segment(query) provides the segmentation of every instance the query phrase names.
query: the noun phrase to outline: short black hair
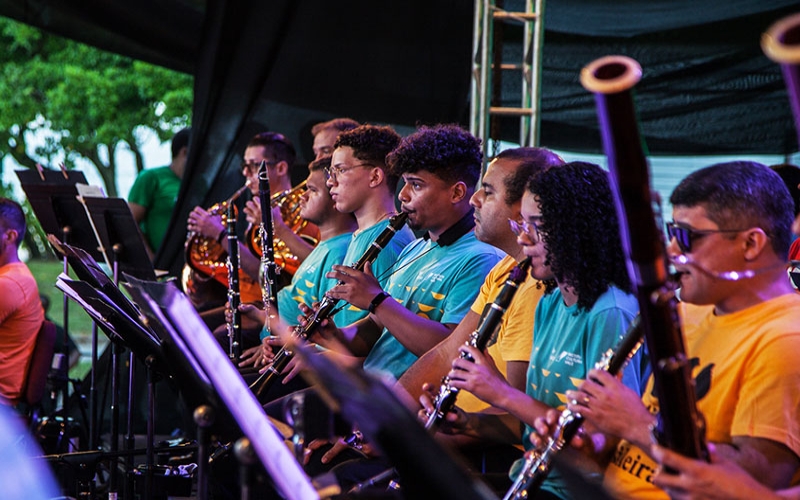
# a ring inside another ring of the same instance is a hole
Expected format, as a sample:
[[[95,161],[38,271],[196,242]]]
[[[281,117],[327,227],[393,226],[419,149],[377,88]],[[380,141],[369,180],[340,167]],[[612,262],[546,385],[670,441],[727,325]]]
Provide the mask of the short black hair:
[[[774,171],[762,164],[750,161],[735,161],[715,164],[693,172],[681,181],[670,196],[671,205],[688,207],[703,206],[709,219],[716,223],[722,229],[743,229],[759,227],[769,236],[774,252],[784,258],[787,254],[792,240],[791,227],[793,220],[793,201],[781,177]]]
[[[396,189],[399,177],[386,167],[387,155],[398,146],[401,140],[400,135],[391,127],[368,124],[364,124],[352,129],[340,133],[334,145],[334,149],[342,147],[350,147],[353,151],[355,158],[382,168],[384,172],[389,190],[393,193]]]
[[[11,229],[16,230],[18,234],[17,243],[17,249],[22,244],[26,231],[26,222],[24,212],[20,204],[8,198],[0,198],[0,224],[5,229]]]
[[[532,176],[542,170],[555,166],[564,165],[564,161],[559,155],[545,148],[533,147],[519,147],[505,150],[499,153],[493,160],[509,160],[517,163],[517,168],[513,174],[507,177],[504,182],[505,192],[505,203],[509,206],[519,201],[522,197],[528,182]]]
[[[480,140],[457,125],[449,124],[442,124],[431,127],[423,126],[416,132],[403,139],[400,144],[387,158],[388,166],[398,177],[404,174],[425,170],[448,182],[454,183],[462,181],[471,189],[475,188],[481,173],[483,157]]]
[[[191,135],[191,128],[186,127],[180,130],[174,135],[171,141],[171,148],[172,158],[176,158],[180,152],[183,147],[188,147],[190,141]]]
[[[264,147],[265,151],[265,156],[271,161],[283,161],[287,162],[290,168],[294,166],[296,159],[296,151],[291,141],[281,133],[268,131],[258,134],[251,139],[246,147]]]

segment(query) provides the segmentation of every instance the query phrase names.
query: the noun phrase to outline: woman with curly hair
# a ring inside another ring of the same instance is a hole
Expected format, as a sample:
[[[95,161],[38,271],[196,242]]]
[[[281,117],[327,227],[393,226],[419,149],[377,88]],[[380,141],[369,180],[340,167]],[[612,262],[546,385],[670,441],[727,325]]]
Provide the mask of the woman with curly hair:
[[[461,348],[476,360],[472,363],[461,358],[456,360],[449,375],[453,386],[470,391],[476,396],[507,413],[499,415],[476,414],[462,415],[451,421],[458,432],[467,429],[485,435],[490,432],[499,436],[498,429],[509,430],[520,436],[520,421],[523,425],[522,440],[526,449],[531,447],[529,436],[533,431],[534,420],[552,408],[564,409],[566,391],[575,388],[605,351],[614,346],[623,335],[639,310],[628,276],[608,174],[594,164],[574,162],[537,173],[529,182],[522,200],[520,221],[509,221],[526,256],[531,258],[531,275],[546,283],[546,292],[535,311],[533,342],[525,392],[515,389],[501,376],[489,358],[468,345]],[[536,498],[570,498],[565,486],[554,470],[545,482]],[[623,376],[626,383],[638,392],[644,364],[639,356],[630,363]]]

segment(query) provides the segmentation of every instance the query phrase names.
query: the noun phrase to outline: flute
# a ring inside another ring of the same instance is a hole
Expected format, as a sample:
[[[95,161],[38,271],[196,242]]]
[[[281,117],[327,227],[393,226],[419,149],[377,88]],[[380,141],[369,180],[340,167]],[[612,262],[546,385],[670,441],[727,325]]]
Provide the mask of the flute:
[[[388,226],[380,233],[376,239],[352,267],[357,270],[362,270],[366,264],[374,261],[380,252],[407,221],[408,213],[400,212],[390,218]],[[276,354],[272,362],[262,374],[249,386],[259,400],[267,393],[269,389],[277,380],[280,374],[292,357],[291,350],[284,346]],[[315,332],[321,323],[330,316],[340,300],[332,298],[326,294],[320,302],[317,308],[305,318],[304,325],[299,325],[294,328],[293,335],[302,339],[306,339]]]

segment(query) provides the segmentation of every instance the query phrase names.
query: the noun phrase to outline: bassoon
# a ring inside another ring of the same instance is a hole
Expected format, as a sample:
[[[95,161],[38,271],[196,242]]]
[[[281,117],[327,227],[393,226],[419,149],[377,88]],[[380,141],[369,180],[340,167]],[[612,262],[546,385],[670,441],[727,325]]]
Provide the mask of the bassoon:
[[[521,500],[533,497],[551,470],[555,458],[563,448],[576,434],[583,423],[584,419],[580,413],[571,411],[566,407],[559,417],[556,428],[541,451],[532,449],[525,453],[524,463],[519,475],[502,500]],[[643,332],[640,316],[636,316],[630,325],[625,335],[616,347],[609,349],[595,365],[595,369],[604,370],[613,375],[617,375],[640,348],[643,342]]]
[[[656,225],[652,202],[648,166],[645,156],[645,147],[638,127],[632,90],[641,77],[641,68],[635,60],[624,56],[607,56],[589,63],[581,72],[581,82],[586,89],[594,93],[597,107],[602,141],[613,180],[615,203],[620,223],[620,232],[631,278],[634,282],[644,329],[644,337],[653,368],[654,385],[660,408],[656,437],[663,445],[688,457],[707,459],[704,422],[697,408],[694,384],[677,313],[677,299],[668,285],[668,273],[664,234]]]
[[[466,344],[483,351],[494,334],[519,287],[526,278],[530,264],[530,258],[526,258],[514,267],[510,272],[502,288],[493,302],[484,311],[477,327],[471,334]],[[452,386],[450,376],[445,376],[442,381],[433,403],[434,409],[430,413],[424,427],[434,433],[447,414],[455,405],[460,390]],[[462,352],[460,358],[474,361],[469,354]]]
[[[378,256],[380,252],[407,221],[408,216],[407,212],[400,212],[390,218],[387,226],[378,236],[359,259],[349,267],[361,271],[367,263],[372,263]],[[276,354],[272,362],[267,368],[250,386],[259,400],[266,394],[271,386],[276,382],[282,371],[291,359],[292,351],[284,345]],[[314,333],[323,321],[329,318],[340,301],[326,294],[315,309],[306,317],[304,322],[294,328],[293,335],[302,339],[306,339]]]

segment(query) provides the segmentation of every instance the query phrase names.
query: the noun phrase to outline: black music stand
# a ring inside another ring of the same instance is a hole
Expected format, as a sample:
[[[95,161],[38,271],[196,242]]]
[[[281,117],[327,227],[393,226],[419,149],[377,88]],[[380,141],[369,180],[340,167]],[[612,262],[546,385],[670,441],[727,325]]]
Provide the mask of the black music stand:
[[[139,279],[155,281],[156,277],[152,263],[149,259],[142,235],[127,202],[121,198],[94,197],[84,196],[80,200],[85,206],[97,238],[110,261],[110,265],[113,270],[114,282],[118,283],[119,272],[123,272]]]
[[[471,478],[466,470],[437,443],[415,416],[411,414],[387,385],[383,382],[361,370],[346,369],[338,366],[328,357],[319,355],[315,349],[299,341],[294,348],[306,364],[307,369],[304,374],[333,411],[338,411],[352,423],[357,421],[360,431],[383,451],[393,462],[403,481],[402,485],[405,498],[451,498],[485,500],[496,498],[486,485]]]
[[[184,346],[177,354],[184,356],[186,360],[197,372],[196,377],[207,382],[233,417],[241,430],[249,439],[259,459],[270,475],[280,493],[289,500],[319,497],[309,479],[283,442],[283,438],[270,422],[263,409],[238,372],[193,307],[190,300],[172,283],[167,283],[160,290],[153,292],[156,297],[149,296],[148,289],[133,284],[134,288],[139,288],[137,303],[160,323],[169,337],[178,345]],[[199,481],[198,492],[205,491]]]
[[[84,175],[81,171],[51,170],[40,169],[38,170],[19,170],[15,172],[39,222],[45,233],[59,235],[62,241],[84,249],[97,261],[105,261],[108,265],[108,260],[99,247],[85,209],[78,200],[78,190],[75,184],[87,182]],[[68,303],[65,296],[63,302],[64,351],[65,360],[69,359],[68,340],[69,336]],[[67,375],[62,388],[63,408],[65,416],[68,412],[67,404],[69,391],[68,389],[69,379]],[[93,326],[92,337],[92,366],[95,365],[97,354],[96,340],[97,336],[96,326]],[[63,272],[68,273],[67,263],[65,259]],[[90,432],[90,447],[95,445]]]

